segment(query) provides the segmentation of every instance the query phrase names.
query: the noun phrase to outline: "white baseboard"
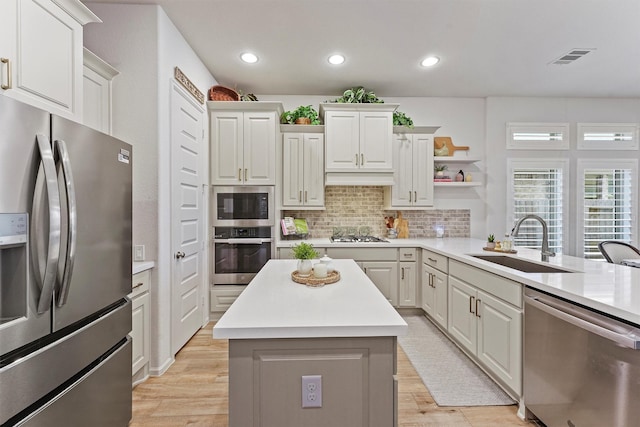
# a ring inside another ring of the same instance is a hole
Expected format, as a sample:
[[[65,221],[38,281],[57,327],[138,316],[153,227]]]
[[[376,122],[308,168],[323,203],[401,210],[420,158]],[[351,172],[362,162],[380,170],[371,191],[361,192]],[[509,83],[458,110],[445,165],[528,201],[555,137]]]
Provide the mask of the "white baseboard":
[[[149,375],[152,376],[160,376],[164,374],[174,362],[176,360],[172,357],[169,357],[161,366],[157,367],[150,367],[149,371]]]

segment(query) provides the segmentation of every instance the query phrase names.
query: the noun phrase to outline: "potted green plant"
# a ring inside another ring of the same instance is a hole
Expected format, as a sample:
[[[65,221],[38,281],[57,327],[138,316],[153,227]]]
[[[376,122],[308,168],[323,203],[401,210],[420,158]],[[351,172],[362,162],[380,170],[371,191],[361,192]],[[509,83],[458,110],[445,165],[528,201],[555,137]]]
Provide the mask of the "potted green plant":
[[[296,110],[286,111],[281,115],[281,123],[286,124],[296,124],[319,125],[320,123],[319,116],[317,111],[310,105],[305,106],[299,106]]]
[[[292,249],[294,257],[298,260],[297,269],[299,276],[310,276],[312,269],[312,264],[311,260],[319,256],[318,252],[313,248],[313,245],[305,242],[301,242],[301,243],[294,245]]]
[[[495,238],[493,234],[489,234],[487,238],[487,246],[485,246],[489,249],[494,249],[495,247]]]
[[[403,112],[398,111],[394,111],[393,114],[393,125],[396,126],[404,126],[409,128],[413,128],[414,124],[412,119],[409,117]]]
[[[385,103],[382,99],[378,98],[373,91],[367,91],[363,86],[358,86],[345,90],[342,96],[330,102],[339,103]]]
[[[448,166],[443,164],[437,164],[434,166],[436,173],[436,177],[440,178],[444,176],[444,172],[448,169]]]

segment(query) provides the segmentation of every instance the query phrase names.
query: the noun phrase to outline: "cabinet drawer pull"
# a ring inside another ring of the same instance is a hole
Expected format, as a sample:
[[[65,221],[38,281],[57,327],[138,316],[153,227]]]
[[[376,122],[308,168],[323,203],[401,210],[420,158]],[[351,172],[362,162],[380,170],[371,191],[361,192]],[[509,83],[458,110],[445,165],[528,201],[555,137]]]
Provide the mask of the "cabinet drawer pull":
[[[242,170],[240,167],[238,170],[238,181],[242,181]]]
[[[7,84],[2,84],[0,87],[4,90],[11,89],[12,85],[12,72],[10,60],[7,58],[0,58],[0,62],[7,65]]]
[[[474,309],[474,303],[475,297],[471,296],[469,298],[469,310],[471,314],[475,314]]]
[[[481,317],[479,307],[479,303],[481,303],[481,300],[479,299],[477,299],[475,303],[475,311],[476,311],[475,315],[479,318]]]
[[[145,282],[141,282],[137,283],[134,287],[133,285],[132,290],[137,288],[143,285],[144,283]]]
[[[437,263],[437,259],[435,259],[428,257],[428,260],[433,263]]]

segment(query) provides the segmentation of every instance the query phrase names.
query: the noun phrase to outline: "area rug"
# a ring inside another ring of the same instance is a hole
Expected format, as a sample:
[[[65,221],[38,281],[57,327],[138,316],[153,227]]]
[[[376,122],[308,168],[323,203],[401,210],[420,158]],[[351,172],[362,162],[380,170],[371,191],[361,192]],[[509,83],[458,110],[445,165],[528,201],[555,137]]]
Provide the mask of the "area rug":
[[[454,344],[424,316],[418,315],[407,315],[403,317],[409,327],[408,335],[398,337],[398,341],[435,401],[440,406],[484,406],[511,405],[516,403],[480,369]]]

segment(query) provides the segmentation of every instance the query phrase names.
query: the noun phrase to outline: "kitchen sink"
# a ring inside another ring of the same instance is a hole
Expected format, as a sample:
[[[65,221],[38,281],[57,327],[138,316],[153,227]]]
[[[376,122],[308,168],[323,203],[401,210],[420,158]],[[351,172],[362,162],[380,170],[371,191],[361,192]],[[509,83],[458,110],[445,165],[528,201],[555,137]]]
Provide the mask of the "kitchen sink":
[[[471,255],[476,258],[497,264],[523,272],[530,273],[574,273],[572,271],[533,262],[513,257],[494,255]]]

